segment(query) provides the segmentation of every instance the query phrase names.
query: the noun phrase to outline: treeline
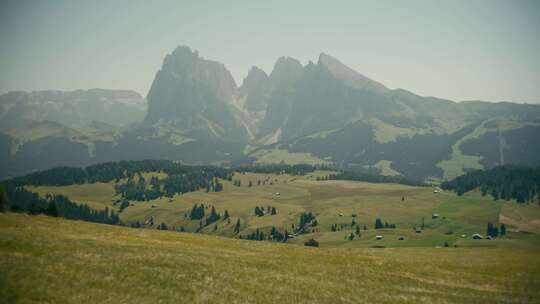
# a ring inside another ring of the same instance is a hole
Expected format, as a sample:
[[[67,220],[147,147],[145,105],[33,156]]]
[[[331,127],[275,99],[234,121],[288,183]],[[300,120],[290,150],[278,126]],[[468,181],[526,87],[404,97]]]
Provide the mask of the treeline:
[[[223,186],[218,179],[232,180],[232,171],[227,169],[213,166],[188,166],[168,160],[143,160],[141,161],[129,161],[111,162],[89,166],[85,168],[59,167],[26,175],[12,180],[15,185],[22,186],[26,185],[43,186],[63,186],[77,184],[114,181],[118,183],[124,179],[128,179],[125,183],[117,185],[116,190],[124,199],[141,201],[155,199],[163,196],[172,197],[176,194],[195,191],[201,189],[218,192],[222,190]],[[168,176],[162,179],[155,177],[150,180],[148,189],[147,182],[141,174],[147,172],[165,172]],[[138,177],[137,182],[134,177]]]
[[[3,191],[0,210],[8,210],[14,212],[22,212],[32,214],[43,214],[56,217],[63,217],[68,219],[81,220],[100,223],[113,224],[119,224],[120,220],[118,214],[107,208],[103,210],[95,210],[90,208],[85,204],[77,204],[65,196],[61,195],[47,195],[43,199],[37,194],[26,190],[22,187],[12,182],[7,181],[0,184],[0,193]]]
[[[219,181],[218,177],[205,175],[205,172],[192,171],[191,174],[180,174],[170,175],[161,179],[155,176],[151,177],[149,183],[141,173],[137,173],[137,182],[134,178],[130,178],[124,183],[119,183],[115,185],[116,193],[120,195],[126,200],[145,201],[156,199],[165,196],[171,198],[176,194],[180,194],[188,192],[192,192],[201,189],[206,189],[206,192],[219,192],[223,190],[223,184]],[[230,176],[223,176],[226,178],[230,178]]]
[[[268,164],[266,165],[249,165],[233,167],[232,170],[238,172],[243,173],[247,172],[256,173],[279,174],[300,175],[304,175],[308,173],[312,172],[316,170],[324,170],[329,169],[325,166],[315,166],[304,164],[291,165],[281,164]]]
[[[289,238],[289,232],[286,230],[282,232],[273,226],[272,225],[271,231],[266,234],[261,230],[258,228],[253,232],[244,236],[240,236],[241,239],[260,241],[267,240],[278,242],[287,242]]]
[[[467,192],[479,188],[483,196],[489,194],[496,200],[500,199],[507,200],[515,199],[519,203],[534,202],[536,200],[540,205],[540,167],[533,168],[518,166],[506,165],[487,170],[477,170],[469,172],[450,181],[445,182],[440,185],[442,189],[455,191],[458,195],[462,195]]]
[[[51,186],[62,186],[76,184],[118,181],[124,178],[133,179],[137,173],[151,172],[163,172],[170,176],[178,176],[185,177],[189,179],[197,179],[210,181],[214,178],[230,179],[233,172],[225,168],[210,166],[187,166],[177,162],[166,160],[143,160],[141,161],[128,161],[110,162],[89,166],[85,168],[59,167],[30,174],[20,177],[14,178],[12,181],[18,185]]]
[[[411,180],[401,176],[386,176],[359,171],[343,171],[336,174],[330,174],[328,177],[329,180],[345,180],[362,181],[374,183],[395,183],[413,186],[424,186],[424,182]]]

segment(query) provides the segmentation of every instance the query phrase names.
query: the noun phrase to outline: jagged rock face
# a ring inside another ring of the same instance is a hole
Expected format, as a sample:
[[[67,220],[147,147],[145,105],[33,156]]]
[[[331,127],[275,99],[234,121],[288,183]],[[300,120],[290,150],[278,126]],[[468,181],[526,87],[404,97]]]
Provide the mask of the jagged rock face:
[[[179,47],[171,54],[166,56],[161,69],[157,74],[148,94],[148,113],[145,120],[146,124],[171,124],[189,136],[197,138],[216,138],[225,137],[235,140],[245,139],[246,135],[246,129],[235,118],[231,111],[232,104],[237,90],[236,84],[229,71],[220,63],[200,58],[197,52],[185,47]]]
[[[73,127],[79,127],[84,126],[94,121],[98,121],[117,126],[121,126],[134,122],[142,121],[146,110],[146,100],[134,91],[118,90],[90,89],[92,90],[59,91],[11,92],[0,96],[0,129],[18,128],[35,122],[52,121]]]
[[[343,82],[346,85],[358,89],[362,89],[374,92],[385,93],[389,91],[385,86],[364,76],[343,64],[337,59],[330,56],[326,54],[322,53],[319,57],[318,66],[326,68],[333,76],[336,79]]]
[[[448,100],[419,96],[401,89],[392,90],[356,72],[329,55],[321,54],[316,64],[311,62],[304,66],[296,59],[285,57],[278,59],[269,75],[253,66],[239,89],[224,64],[204,59],[187,47],[179,47],[166,57],[151,87],[148,97],[148,111],[143,123],[117,128],[127,122],[141,121],[143,110],[131,111],[147,104],[138,94],[128,91],[93,90],[68,92],[51,91],[0,95],[0,153],[6,161],[0,163],[0,176],[10,176],[55,165],[80,165],[111,160],[157,158],[197,162],[245,161],[245,157],[258,157],[252,148],[266,150],[278,147],[293,152],[308,153],[317,158],[340,163],[345,166],[384,169],[386,165],[391,169],[414,178],[441,177],[448,178],[465,170],[483,167],[487,168],[508,162],[529,165],[538,165],[538,134],[540,127],[540,105],[472,101],[456,103]],[[463,153],[457,154],[456,145]]]
[[[279,59],[270,77],[275,84],[270,93],[268,111],[261,129],[262,136],[279,130],[281,135],[280,139],[288,139],[324,130],[341,128],[351,122],[356,121],[368,115],[374,115],[385,112],[389,107],[398,108],[389,96],[389,90],[381,84],[367,78],[347,67],[336,59],[322,53],[317,64],[310,63],[303,68],[298,62],[291,59]]]
[[[254,66],[249,70],[247,77],[243,80],[242,85],[239,89],[239,98],[243,99],[242,106],[249,112],[265,112],[267,107],[268,91],[268,75],[262,70]]]
[[[264,136],[276,132],[287,122],[294,100],[297,82],[301,79],[303,68],[301,64],[298,60],[288,57],[283,57],[278,59],[274,66],[273,70],[269,77],[267,89],[268,95],[267,102],[267,111],[263,121],[261,123],[259,135]]]

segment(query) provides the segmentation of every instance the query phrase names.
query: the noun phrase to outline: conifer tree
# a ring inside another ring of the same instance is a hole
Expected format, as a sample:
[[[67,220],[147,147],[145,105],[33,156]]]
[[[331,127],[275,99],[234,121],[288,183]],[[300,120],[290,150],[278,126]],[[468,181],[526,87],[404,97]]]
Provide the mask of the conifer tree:
[[[8,199],[7,194],[3,186],[1,184],[0,187],[0,212],[4,212],[4,211],[8,210]]]
[[[382,222],[378,217],[375,222],[375,226],[374,224],[375,229],[380,229],[384,228],[384,226]]]
[[[47,208],[45,212],[45,214],[49,216],[56,217],[58,216],[58,210],[56,204],[54,200],[50,200],[48,204]]]
[[[237,219],[237,221],[234,227],[234,233],[237,234],[240,232],[240,228],[241,224],[240,223],[240,219]]]

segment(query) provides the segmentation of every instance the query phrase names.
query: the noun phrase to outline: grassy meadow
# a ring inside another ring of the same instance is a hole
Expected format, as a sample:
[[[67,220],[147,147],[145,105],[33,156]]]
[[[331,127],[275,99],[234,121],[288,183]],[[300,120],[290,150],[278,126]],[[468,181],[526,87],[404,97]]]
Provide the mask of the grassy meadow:
[[[221,220],[203,228],[201,233],[237,238],[253,232],[258,229],[267,233],[274,227],[281,231],[293,232],[293,225],[298,225],[301,212],[313,212],[319,222],[312,233],[297,236],[288,242],[294,244],[301,244],[314,237],[322,247],[433,247],[442,246],[446,243],[450,246],[486,246],[497,247],[517,243],[540,248],[540,208],[536,205],[518,205],[512,202],[494,201],[489,196],[483,197],[475,192],[460,197],[450,192],[435,193],[432,187],[414,187],[396,184],[379,184],[351,181],[317,181],[332,172],[317,171],[303,176],[276,174],[236,173],[232,180],[241,180],[240,188],[229,181],[223,181],[224,187],[222,192],[207,192],[203,190],[178,195],[171,199],[165,197],[145,202],[134,202],[119,215],[123,223],[148,223],[151,218],[154,224],[148,228],[154,228],[164,222],[169,229],[196,232],[199,228],[199,220],[189,220],[189,213],[195,203],[214,206],[221,215],[226,209],[231,216],[230,220]],[[88,203],[91,207],[117,209],[112,203],[119,197],[115,194],[113,182],[56,187],[27,187],[43,196],[47,193],[64,194],[76,202]],[[498,226],[504,222],[508,227],[508,233],[505,238],[471,241],[471,236],[475,233],[485,234],[488,221]],[[255,216],[254,210],[257,206],[277,208],[277,215]],[[376,218],[397,226],[396,229],[373,229]],[[356,225],[360,226],[360,234],[351,241],[345,238],[352,232],[356,232]],[[241,225],[240,234],[234,234],[234,226],[239,218]],[[149,180],[151,176],[163,177],[163,173],[145,173],[145,179]],[[423,221],[425,228],[418,234],[414,228],[421,226]],[[339,231],[331,232],[332,225],[340,226]],[[376,235],[384,236],[382,240],[375,240]],[[438,218],[432,218],[432,214],[439,214]]]
[[[190,233],[128,228],[68,220],[43,216],[3,213],[0,218],[0,298],[7,303],[265,303],[491,303],[537,303],[540,299],[540,255],[531,249],[503,247],[447,248],[314,248],[267,242],[257,242]]]

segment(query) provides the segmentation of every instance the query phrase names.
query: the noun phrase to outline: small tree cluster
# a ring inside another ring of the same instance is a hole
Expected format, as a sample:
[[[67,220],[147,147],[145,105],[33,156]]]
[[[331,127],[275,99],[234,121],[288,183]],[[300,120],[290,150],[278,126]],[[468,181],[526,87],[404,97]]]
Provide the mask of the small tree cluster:
[[[494,225],[490,222],[488,222],[487,226],[487,230],[486,232],[488,236],[495,237],[502,236],[506,235],[506,228],[505,224],[501,224],[500,229],[496,226]]]
[[[278,230],[273,226],[270,233],[270,238],[275,241],[282,242],[286,242],[288,239],[288,233],[286,229],[283,233]]]
[[[190,213],[190,219],[193,220],[201,220],[205,215],[205,209],[203,204],[197,205],[199,204],[195,204],[192,208],[191,212]]]
[[[262,206],[261,207],[257,206],[256,206],[254,210],[255,217],[256,216],[261,217],[267,215],[265,214],[275,215],[277,214],[277,210],[275,207],[271,206],[267,206],[266,208]]]
[[[266,239],[265,233],[261,231],[257,228],[255,232],[252,233],[247,235],[246,239],[248,240],[252,240],[261,241]]]
[[[296,230],[296,232],[300,233],[301,234],[310,232],[309,228],[317,226],[318,223],[316,219],[315,215],[310,212],[305,212],[300,215],[300,219],[299,224]]]
[[[383,224],[380,218],[377,218],[375,222],[374,227],[376,229],[381,229],[386,228],[395,229],[396,227],[396,225],[394,224],[390,224],[387,222],[386,222]]]

